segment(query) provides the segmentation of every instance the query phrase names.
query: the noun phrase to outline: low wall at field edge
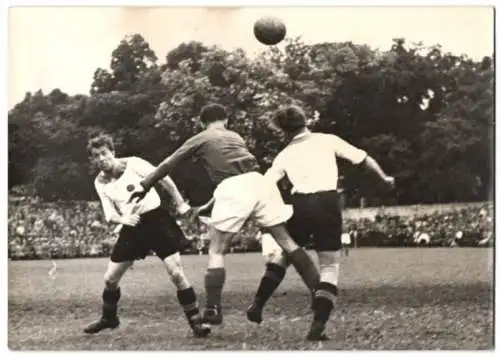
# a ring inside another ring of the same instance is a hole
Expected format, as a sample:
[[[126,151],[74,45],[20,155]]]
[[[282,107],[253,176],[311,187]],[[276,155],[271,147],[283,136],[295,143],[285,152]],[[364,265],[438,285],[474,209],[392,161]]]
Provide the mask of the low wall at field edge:
[[[365,218],[373,220],[378,213],[383,213],[387,215],[410,216],[417,215],[429,215],[438,212],[446,212],[463,209],[463,208],[480,207],[485,205],[492,204],[492,202],[476,202],[474,203],[459,203],[439,204],[419,205],[397,206],[377,207],[355,208],[348,208],[343,211],[344,218],[351,219],[360,219]]]

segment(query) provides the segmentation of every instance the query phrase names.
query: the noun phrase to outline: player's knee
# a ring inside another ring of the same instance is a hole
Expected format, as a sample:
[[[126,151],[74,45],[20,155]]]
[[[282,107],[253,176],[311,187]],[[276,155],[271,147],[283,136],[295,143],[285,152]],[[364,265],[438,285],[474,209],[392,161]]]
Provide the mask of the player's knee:
[[[176,287],[181,287],[189,286],[189,284],[184,273],[179,253],[176,253],[168,257],[163,260],[168,273],[172,281]]]
[[[341,250],[333,250],[331,251],[319,251],[317,252],[319,264],[321,268],[322,267],[325,266],[325,267],[330,266],[333,264],[339,263],[341,259]]]
[[[266,229],[270,232],[276,243],[284,252],[290,253],[294,251],[300,247],[297,244],[291,237],[286,229],[285,224],[280,224],[275,226],[269,227]]]
[[[320,281],[329,283],[337,286],[340,272],[340,251],[336,251],[326,251],[318,252],[318,256],[320,269]]]
[[[118,287],[120,278],[113,272],[106,272],[104,276],[104,282],[106,289],[111,290],[116,290]]]
[[[287,257],[285,253],[281,251],[276,253],[276,252],[270,255],[266,258],[266,263],[269,263],[277,265],[281,267],[286,268],[288,267],[288,262]]]
[[[223,255],[224,253],[224,247],[221,245],[212,245],[214,246],[210,246],[208,252],[209,255]]]
[[[180,255],[179,253],[175,253],[163,259],[163,261],[165,265],[167,271],[171,276],[177,273],[181,270],[182,270],[181,264]]]
[[[188,282],[183,270],[182,267],[179,266],[174,268],[169,272],[172,281],[176,287],[183,286],[185,286]]]
[[[120,280],[128,269],[133,263],[132,261],[128,261],[116,263],[111,261],[108,265],[108,267],[104,275],[104,279],[105,287],[110,290],[114,290],[118,288]]]

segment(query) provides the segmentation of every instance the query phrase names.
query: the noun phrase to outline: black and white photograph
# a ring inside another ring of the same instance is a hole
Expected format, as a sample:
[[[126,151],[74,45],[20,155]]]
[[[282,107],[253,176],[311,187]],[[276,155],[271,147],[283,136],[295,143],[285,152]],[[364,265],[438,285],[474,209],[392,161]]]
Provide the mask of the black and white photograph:
[[[8,214],[6,262],[7,349],[12,352],[69,351],[157,351],[331,351],[495,351],[495,9],[493,5],[399,6],[294,6],[263,4],[175,6],[166,3],[161,6],[149,4],[101,6],[6,6],[6,77]]]

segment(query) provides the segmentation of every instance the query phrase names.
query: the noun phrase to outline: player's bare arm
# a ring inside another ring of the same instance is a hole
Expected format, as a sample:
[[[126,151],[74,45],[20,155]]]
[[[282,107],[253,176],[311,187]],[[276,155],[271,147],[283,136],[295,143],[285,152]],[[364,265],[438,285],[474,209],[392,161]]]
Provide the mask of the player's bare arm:
[[[159,182],[171,196],[176,206],[179,210],[187,205],[186,201],[180,192],[174,181],[168,176],[167,176],[162,179]]]
[[[393,177],[386,175],[386,174],[376,160],[363,150],[359,149],[338,136],[331,136],[333,146],[335,151],[338,156],[347,160],[356,165],[362,165],[369,170],[374,173],[387,185],[392,189],[395,185],[395,181]]]
[[[173,200],[179,213],[183,214],[189,210],[190,208],[186,201],[180,192],[174,181],[167,175],[166,176],[158,180],[158,182],[169,194]],[[152,164],[145,160],[144,159],[136,157],[132,159],[136,161],[135,169],[137,173],[140,177],[145,178],[152,172],[154,172],[155,168]]]
[[[365,167],[377,175],[378,175],[381,180],[392,189],[395,185],[395,181],[394,177],[389,176],[385,173],[381,167],[375,159],[368,155],[367,156],[363,163]]]
[[[137,191],[132,194],[129,201],[133,200],[135,198],[142,200],[148,191],[161,179],[165,177],[181,162],[188,159],[196,153],[196,151],[202,143],[200,134],[199,134],[189,139],[179,148],[175,152],[160,163],[153,172],[146,176],[140,183],[144,191]]]

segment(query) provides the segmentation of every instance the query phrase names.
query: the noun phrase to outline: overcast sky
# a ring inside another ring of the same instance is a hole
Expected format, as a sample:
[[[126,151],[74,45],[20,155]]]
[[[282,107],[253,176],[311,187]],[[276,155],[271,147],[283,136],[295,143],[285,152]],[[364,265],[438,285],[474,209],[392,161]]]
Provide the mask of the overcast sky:
[[[404,37],[411,41],[421,41],[426,45],[441,44],[445,50],[479,59],[492,54],[494,43],[493,9],[486,7],[336,7],[320,8],[316,7],[276,8],[182,8],[58,7],[24,8],[9,9],[9,50],[8,109],[24,98],[25,92],[41,89],[46,93],[57,87],[70,94],[88,93],[96,67],[108,68],[112,51],[126,34],[140,33],[147,40],[162,62],[167,52],[182,42],[197,40],[209,44],[218,44],[228,49],[241,47],[251,54],[264,49],[253,37],[252,29],[253,23],[260,15],[277,15],[286,22],[289,37],[301,36],[306,42],[341,41],[351,41],[381,49],[389,49],[393,37]]]

